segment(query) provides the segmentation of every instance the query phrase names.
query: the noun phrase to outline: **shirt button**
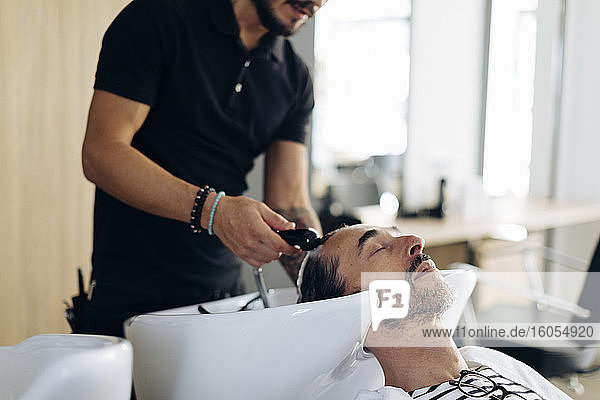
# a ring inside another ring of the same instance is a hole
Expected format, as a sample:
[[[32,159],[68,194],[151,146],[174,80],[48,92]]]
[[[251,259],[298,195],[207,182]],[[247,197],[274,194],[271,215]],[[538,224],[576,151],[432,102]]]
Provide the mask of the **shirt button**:
[[[236,93],[240,93],[242,91],[242,87],[243,87],[241,83],[238,83],[236,84],[234,89]]]
[[[246,60],[244,64],[244,67],[247,68],[250,66],[251,62],[250,60]]]

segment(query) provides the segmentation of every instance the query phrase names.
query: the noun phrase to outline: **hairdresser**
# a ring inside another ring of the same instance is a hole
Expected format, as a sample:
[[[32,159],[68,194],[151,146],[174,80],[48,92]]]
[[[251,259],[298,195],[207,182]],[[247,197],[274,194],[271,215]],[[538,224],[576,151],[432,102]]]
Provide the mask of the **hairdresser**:
[[[104,34],[82,153],[84,175],[96,185],[92,265],[90,333],[123,336],[123,321],[132,315],[217,299],[240,293],[240,258],[256,268],[278,258],[294,282],[301,258],[300,251],[284,242],[273,230],[320,226],[308,196],[305,132],[314,103],[312,84],[308,70],[286,38],[296,32],[327,0],[133,0],[116,18]],[[257,155],[265,153],[264,204],[241,195],[247,188],[246,177]]]

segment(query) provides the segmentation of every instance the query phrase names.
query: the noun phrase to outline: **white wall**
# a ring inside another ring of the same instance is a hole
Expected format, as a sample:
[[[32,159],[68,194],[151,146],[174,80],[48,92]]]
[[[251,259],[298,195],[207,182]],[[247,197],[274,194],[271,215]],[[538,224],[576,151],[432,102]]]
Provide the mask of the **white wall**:
[[[410,101],[408,124],[408,147],[406,155],[403,195],[404,206],[410,207],[422,207],[437,201],[438,181],[441,176],[448,177],[448,190],[456,189],[478,172],[481,123],[482,84],[486,2],[481,0],[414,0],[412,21]]]
[[[558,200],[587,201],[600,201],[600,49],[598,40],[600,36],[600,0],[568,0],[566,14],[565,63],[560,135],[557,159],[557,171],[555,195]],[[596,245],[600,231],[600,224],[588,224],[556,232],[555,241],[556,246],[570,253],[578,255],[582,258],[589,259]]]
[[[554,150],[557,132],[555,129],[559,124],[557,101],[560,94],[560,84],[563,52],[561,34],[563,20],[562,16],[563,0],[541,0],[538,4],[538,19],[537,30],[535,84],[533,115],[532,150],[530,168],[530,196],[534,198],[547,198],[552,196],[552,188],[555,170]]]
[[[600,200],[600,181],[598,175],[600,168],[600,50],[599,44],[600,32],[600,0],[576,0],[567,2],[566,48],[562,113],[556,193],[559,198],[578,200]]]

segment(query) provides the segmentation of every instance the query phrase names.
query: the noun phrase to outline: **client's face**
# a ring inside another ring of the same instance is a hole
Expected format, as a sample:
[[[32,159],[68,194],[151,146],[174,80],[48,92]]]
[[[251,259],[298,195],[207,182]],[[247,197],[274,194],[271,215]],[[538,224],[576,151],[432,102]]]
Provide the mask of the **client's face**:
[[[322,256],[335,256],[339,258],[339,272],[346,280],[349,291],[355,291],[361,288],[361,272],[407,272],[414,273],[414,278],[418,279],[421,272],[430,272],[438,271],[432,259],[422,252],[425,240],[418,236],[410,234],[402,234],[395,228],[383,228],[364,225],[356,225],[340,230],[327,240],[322,250]]]
[[[395,272],[405,272],[404,278],[411,286],[411,295],[412,311],[418,314],[427,315],[439,315],[449,307],[453,300],[452,290],[442,277],[431,257],[423,253],[424,241],[421,237],[410,234],[402,234],[395,228],[383,228],[364,225],[357,225],[341,229],[327,240],[322,249],[322,255],[326,257],[339,257],[338,273],[346,280],[346,295],[368,289],[369,280],[361,280],[361,273],[366,272],[380,273]]]

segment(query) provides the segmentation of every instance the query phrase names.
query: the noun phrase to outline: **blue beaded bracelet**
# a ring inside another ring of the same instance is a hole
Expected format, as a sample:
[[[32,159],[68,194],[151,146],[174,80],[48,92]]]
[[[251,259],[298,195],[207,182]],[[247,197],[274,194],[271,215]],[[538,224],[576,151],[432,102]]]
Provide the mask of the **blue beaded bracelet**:
[[[217,205],[221,197],[225,195],[225,191],[220,191],[217,195],[217,196],[212,205],[212,207],[210,213],[208,225],[208,234],[212,236],[213,234],[214,236],[213,227],[214,216],[216,209]]]

